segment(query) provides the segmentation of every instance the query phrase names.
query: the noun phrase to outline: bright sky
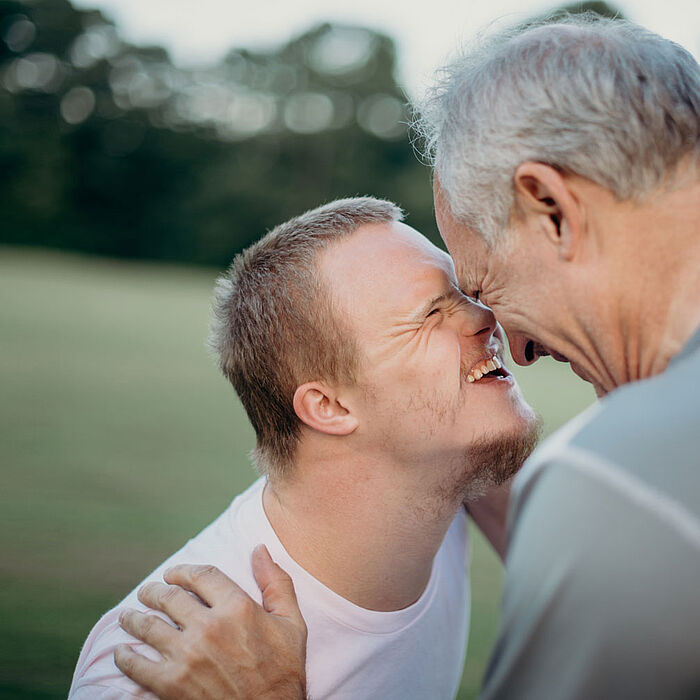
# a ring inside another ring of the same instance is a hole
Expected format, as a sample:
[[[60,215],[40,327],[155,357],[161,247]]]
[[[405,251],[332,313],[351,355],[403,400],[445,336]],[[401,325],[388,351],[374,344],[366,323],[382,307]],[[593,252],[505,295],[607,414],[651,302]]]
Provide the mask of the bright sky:
[[[158,44],[167,48],[176,63],[183,66],[215,62],[232,47],[251,48],[275,45],[321,21],[334,21],[369,26],[383,31],[396,39],[399,59],[399,79],[412,96],[420,95],[433,72],[458,45],[461,40],[469,39],[476,30],[494,21],[512,23],[565,3],[536,0],[435,0],[413,3],[397,0],[217,0],[72,0],[76,6],[98,8],[115,21],[125,39],[137,44]],[[684,46],[696,56],[700,57],[700,1],[691,0],[621,0],[616,4],[628,18]]]

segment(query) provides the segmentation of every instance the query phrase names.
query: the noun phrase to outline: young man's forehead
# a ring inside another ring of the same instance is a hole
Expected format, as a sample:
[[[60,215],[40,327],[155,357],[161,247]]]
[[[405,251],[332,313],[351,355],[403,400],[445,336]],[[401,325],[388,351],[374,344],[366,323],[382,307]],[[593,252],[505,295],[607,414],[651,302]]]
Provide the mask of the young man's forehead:
[[[426,271],[432,268],[438,268],[451,277],[455,276],[454,264],[449,254],[435,245],[425,236],[411,227],[401,222],[395,222],[385,239],[390,254],[399,267],[403,264],[404,266],[418,269],[423,267]]]
[[[322,264],[330,274],[352,271],[360,271],[365,275],[381,270],[385,274],[403,268],[424,266],[429,267],[439,266],[454,275],[454,269],[451,257],[417,231],[403,223],[395,222],[363,224],[353,233],[328,250],[322,257]]]
[[[329,250],[323,265],[325,275],[337,299],[358,319],[367,315],[391,317],[410,313],[430,299],[443,294],[448,295],[455,289],[456,279],[452,259],[415,230],[397,221],[390,224],[375,224],[363,227],[334,250]]]

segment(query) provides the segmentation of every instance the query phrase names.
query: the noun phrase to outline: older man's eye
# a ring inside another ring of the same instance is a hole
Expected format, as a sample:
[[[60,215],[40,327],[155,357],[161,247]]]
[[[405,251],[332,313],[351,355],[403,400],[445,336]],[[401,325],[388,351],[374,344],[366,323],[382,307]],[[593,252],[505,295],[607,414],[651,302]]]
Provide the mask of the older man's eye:
[[[433,308],[427,315],[427,317],[430,317],[439,313],[441,309],[437,308]]]

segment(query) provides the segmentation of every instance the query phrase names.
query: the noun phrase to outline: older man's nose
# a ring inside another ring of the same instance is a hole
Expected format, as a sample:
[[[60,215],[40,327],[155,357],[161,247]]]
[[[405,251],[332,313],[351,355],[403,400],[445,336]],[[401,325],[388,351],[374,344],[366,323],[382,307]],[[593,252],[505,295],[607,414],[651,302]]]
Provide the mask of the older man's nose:
[[[532,364],[540,357],[542,353],[537,352],[537,348],[534,342],[525,336],[517,334],[507,333],[511,355],[516,364],[523,366],[527,366]]]

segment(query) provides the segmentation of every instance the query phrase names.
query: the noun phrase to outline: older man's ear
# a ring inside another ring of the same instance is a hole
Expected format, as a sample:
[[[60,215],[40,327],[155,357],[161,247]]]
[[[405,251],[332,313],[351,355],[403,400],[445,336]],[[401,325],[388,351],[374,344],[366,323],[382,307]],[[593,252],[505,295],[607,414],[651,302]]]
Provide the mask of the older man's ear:
[[[321,382],[308,382],[298,387],[294,394],[293,404],[296,415],[307,426],[322,433],[339,436],[348,435],[355,431],[359,424],[355,415],[351,412],[350,407],[345,397],[336,389]]]
[[[557,247],[557,254],[562,259],[568,261],[573,260],[581,241],[583,219],[581,203],[577,195],[574,180],[549,165],[533,162],[525,162],[518,166],[513,177],[517,203],[517,210],[529,231],[543,231],[551,243]]]

